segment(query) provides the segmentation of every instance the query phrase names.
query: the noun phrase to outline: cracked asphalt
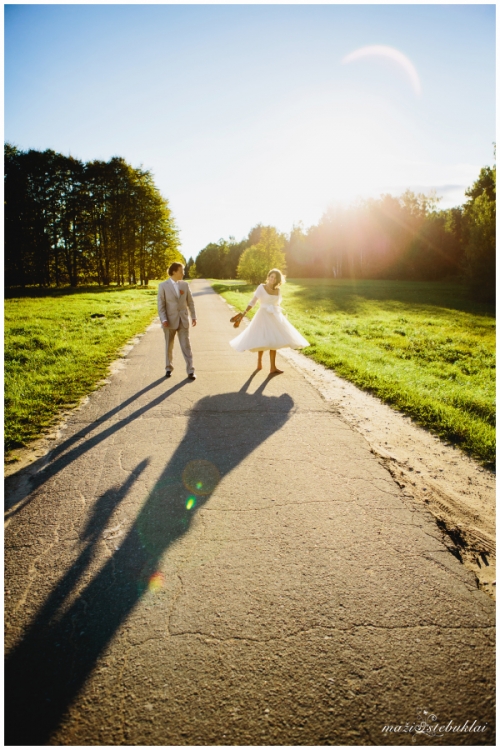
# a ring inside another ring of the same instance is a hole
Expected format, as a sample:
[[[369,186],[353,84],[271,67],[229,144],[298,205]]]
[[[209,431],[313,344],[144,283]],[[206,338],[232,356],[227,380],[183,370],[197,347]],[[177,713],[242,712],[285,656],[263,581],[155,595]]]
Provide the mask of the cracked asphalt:
[[[408,733],[384,731],[384,726],[416,725],[423,709],[435,715],[440,726],[474,724],[484,730],[418,737],[415,744],[494,745],[494,602],[477,587],[474,576],[449,552],[433,517],[402,491],[360,434],[352,429],[288,362],[285,374],[275,377],[254,370],[256,354],[236,354],[227,343],[235,335],[228,308],[204,280],[192,281],[199,324],[191,333],[198,380],[188,381],[177,342],[174,376],[165,381],[163,334],[158,323],[150,327],[109,382],[72,413],[49,454],[7,480],[5,550],[6,616],[6,743],[14,745],[408,745]]]

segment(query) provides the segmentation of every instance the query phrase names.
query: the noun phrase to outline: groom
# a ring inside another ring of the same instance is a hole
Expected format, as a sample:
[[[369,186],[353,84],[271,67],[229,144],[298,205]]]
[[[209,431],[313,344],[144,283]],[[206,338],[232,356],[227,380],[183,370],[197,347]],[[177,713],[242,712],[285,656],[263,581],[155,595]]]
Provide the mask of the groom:
[[[178,335],[179,341],[186,364],[189,379],[195,380],[196,376],[194,370],[192,352],[189,337],[189,318],[188,307],[191,314],[192,326],[196,326],[196,314],[193,300],[188,283],[182,280],[184,275],[184,265],[174,261],[168,271],[169,279],[159,284],[158,289],[158,312],[165,336],[166,352],[166,378],[170,378],[173,367],[173,349],[176,332]]]

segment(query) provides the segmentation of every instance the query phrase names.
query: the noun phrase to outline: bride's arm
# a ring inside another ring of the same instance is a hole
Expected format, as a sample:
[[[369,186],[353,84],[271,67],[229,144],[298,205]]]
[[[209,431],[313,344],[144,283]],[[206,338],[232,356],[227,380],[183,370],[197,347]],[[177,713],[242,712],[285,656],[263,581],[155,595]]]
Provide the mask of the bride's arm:
[[[259,296],[260,285],[258,286],[256,290],[254,295],[250,301],[247,307],[243,313],[244,317],[248,311],[249,312],[259,299],[260,295]]]

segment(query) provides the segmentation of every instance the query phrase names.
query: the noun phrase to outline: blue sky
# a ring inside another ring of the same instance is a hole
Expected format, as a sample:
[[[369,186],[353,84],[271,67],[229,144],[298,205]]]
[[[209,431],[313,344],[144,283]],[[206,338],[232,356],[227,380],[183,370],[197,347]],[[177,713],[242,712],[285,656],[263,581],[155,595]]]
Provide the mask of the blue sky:
[[[168,198],[180,230],[183,254],[195,256],[206,243],[231,236],[242,239],[257,222],[270,223],[287,232],[300,220],[307,226],[317,221],[330,204],[388,192],[397,194],[408,188],[425,192],[436,188],[443,207],[459,204],[482,166],[492,163],[495,134],[495,5],[6,5],[5,10],[5,139],[21,148],[51,149],[86,160],[123,156],[130,164],[150,168],[163,195]],[[342,60],[353,51],[376,45],[396,50],[393,57],[370,54],[343,65]],[[410,65],[420,80],[420,96],[411,82]],[[402,52],[404,65],[394,60]]]

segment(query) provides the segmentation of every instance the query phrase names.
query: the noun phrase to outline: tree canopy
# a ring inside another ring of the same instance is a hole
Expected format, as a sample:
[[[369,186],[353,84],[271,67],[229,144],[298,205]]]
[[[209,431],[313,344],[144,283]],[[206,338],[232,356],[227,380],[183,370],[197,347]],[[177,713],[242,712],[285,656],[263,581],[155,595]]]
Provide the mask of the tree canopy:
[[[305,229],[301,223],[295,225],[287,236],[272,227],[258,225],[251,230],[247,238],[238,243],[232,238],[207,245],[198,255],[195,261],[196,275],[217,278],[241,278],[255,284],[263,279],[273,265],[287,271],[289,277],[322,277],[435,281],[450,280],[466,282],[475,297],[490,301],[495,297],[495,244],[496,166],[482,168],[478,178],[466,192],[468,200],[464,205],[444,210],[439,210],[439,200],[434,193],[424,194],[407,190],[399,196],[385,194],[376,199],[361,200],[348,207],[338,205],[330,207],[316,224]],[[275,248],[276,254],[272,255],[270,247]]]
[[[285,244],[285,236],[277,231],[274,227],[261,227],[259,241],[246,249],[241,256],[238,266],[237,273],[238,277],[247,280],[252,283],[260,283],[266,280],[268,272],[273,268],[277,268],[284,272],[286,267],[285,255],[283,251]]]
[[[496,166],[483,168],[480,173],[479,178],[467,192],[469,200],[464,207],[465,230],[464,235],[464,257],[463,266],[465,278],[474,296],[491,302],[495,298],[496,260]]]
[[[196,275],[199,277],[216,278],[236,278],[238,263],[241,255],[248,246],[248,242],[244,240],[238,243],[231,236],[228,241],[221,239],[216,243],[210,243],[200,251],[195,261],[196,269]]]
[[[178,231],[167,200],[160,195],[150,171],[131,167],[123,158],[115,157],[106,162],[96,160],[88,163],[47,150],[43,152],[32,150],[24,152],[7,143],[5,150],[5,278],[7,286],[37,285],[42,286],[89,283],[147,284],[149,279],[165,277],[171,261],[185,261],[179,250]]]

